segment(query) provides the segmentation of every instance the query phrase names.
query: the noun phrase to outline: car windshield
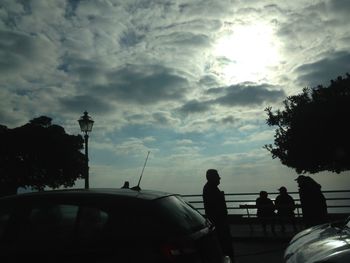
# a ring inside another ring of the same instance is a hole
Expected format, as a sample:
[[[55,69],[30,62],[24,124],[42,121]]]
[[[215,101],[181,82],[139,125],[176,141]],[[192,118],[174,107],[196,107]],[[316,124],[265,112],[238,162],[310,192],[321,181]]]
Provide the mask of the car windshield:
[[[169,197],[158,199],[156,202],[156,207],[157,213],[162,221],[170,225],[172,230],[174,233],[189,234],[199,230],[205,228],[207,224],[205,219],[200,213],[187,203],[181,198],[177,196],[169,196]]]

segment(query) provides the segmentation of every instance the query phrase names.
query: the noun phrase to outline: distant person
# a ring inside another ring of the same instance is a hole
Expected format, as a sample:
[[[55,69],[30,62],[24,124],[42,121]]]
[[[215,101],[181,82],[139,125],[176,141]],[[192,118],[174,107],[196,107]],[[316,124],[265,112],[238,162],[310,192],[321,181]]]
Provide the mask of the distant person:
[[[321,185],[316,182],[315,180],[308,176],[299,175],[296,180],[298,184],[299,188],[300,201],[303,215],[304,222],[306,227],[309,227],[328,222],[328,216],[326,200],[321,190]]]
[[[127,181],[125,181],[123,186],[120,188],[125,189],[129,189],[129,182]]]
[[[277,212],[278,220],[281,226],[281,231],[285,233],[285,227],[286,223],[291,223],[293,227],[294,231],[296,231],[295,216],[294,212],[295,208],[295,202],[293,198],[288,194],[287,189],[287,188],[283,186],[278,189],[280,194],[276,197],[275,202],[275,206],[277,210]]]
[[[268,197],[268,193],[265,191],[261,191],[258,198],[256,200],[257,212],[257,216],[262,225],[264,233],[266,233],[267,227],[267,225],[270,225],[271,229],[272,232],[275,233],[275,207],[273,201],[269,198]]]
[[[206,176],[207,182],[203,188],[203,199],[204,203],[205,213],[207,217],[215,226],[218,236],[223,252],[231,258],[232,262],[234,262],[234,256],[232,240],[230,229],[228,221],[228,215],[224,192],[219,190],[218,186],[220,183],[220,177],[216,169],[210,169],[206,171]]]

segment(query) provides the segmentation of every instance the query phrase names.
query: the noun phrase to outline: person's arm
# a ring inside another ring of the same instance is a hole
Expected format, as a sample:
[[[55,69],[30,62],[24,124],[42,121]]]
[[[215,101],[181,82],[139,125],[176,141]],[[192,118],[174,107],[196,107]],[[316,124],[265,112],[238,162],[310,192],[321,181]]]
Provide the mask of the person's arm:
[[[279,196],[277,196],[274,203],[275,209],[278,210],[280,209],[280,200]]]
[[[296,207],[294,199],[291,197],[290,196],[291,203],[290,201],[291,205],[291,210],[294,211]]]
[[[261,199],[257,198],[255,203],[257,208],[257,216],[259,216],[261,212],[261,207],[260,200]]]
[[[216,219],[215,214],[215,203],[213,199],[212,192],[207,189],[206,188],[203,192],[203,197],[205,213],[208,219],[215,223]]]

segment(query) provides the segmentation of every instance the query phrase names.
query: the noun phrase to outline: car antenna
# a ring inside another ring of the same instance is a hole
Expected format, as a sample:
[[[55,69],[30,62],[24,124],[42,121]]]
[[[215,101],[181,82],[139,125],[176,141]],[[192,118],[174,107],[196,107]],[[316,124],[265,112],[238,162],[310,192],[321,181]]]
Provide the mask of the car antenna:
[[[143,168],[141,172],[141,173],[137,186],[132,187],[132,188],[130,189],[139,191],[141,190],[140,185],[141,180],[143,175],[144,170],[147,163],[148,158],[150,153],[150,151],[148,151],[145,161]]]

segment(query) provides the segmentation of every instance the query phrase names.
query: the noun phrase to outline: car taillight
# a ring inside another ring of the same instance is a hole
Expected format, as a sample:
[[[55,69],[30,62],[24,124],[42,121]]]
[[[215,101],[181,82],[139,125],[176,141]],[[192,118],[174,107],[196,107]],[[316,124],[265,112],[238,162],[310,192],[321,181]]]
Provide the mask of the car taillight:
[[[193,254],[197,251],[193,248],[189,247],[182,247],[170,244],[166,244],[161,247],[161,248],[163,255],[171,262],[175,262],[176,258],[188,255]]]

